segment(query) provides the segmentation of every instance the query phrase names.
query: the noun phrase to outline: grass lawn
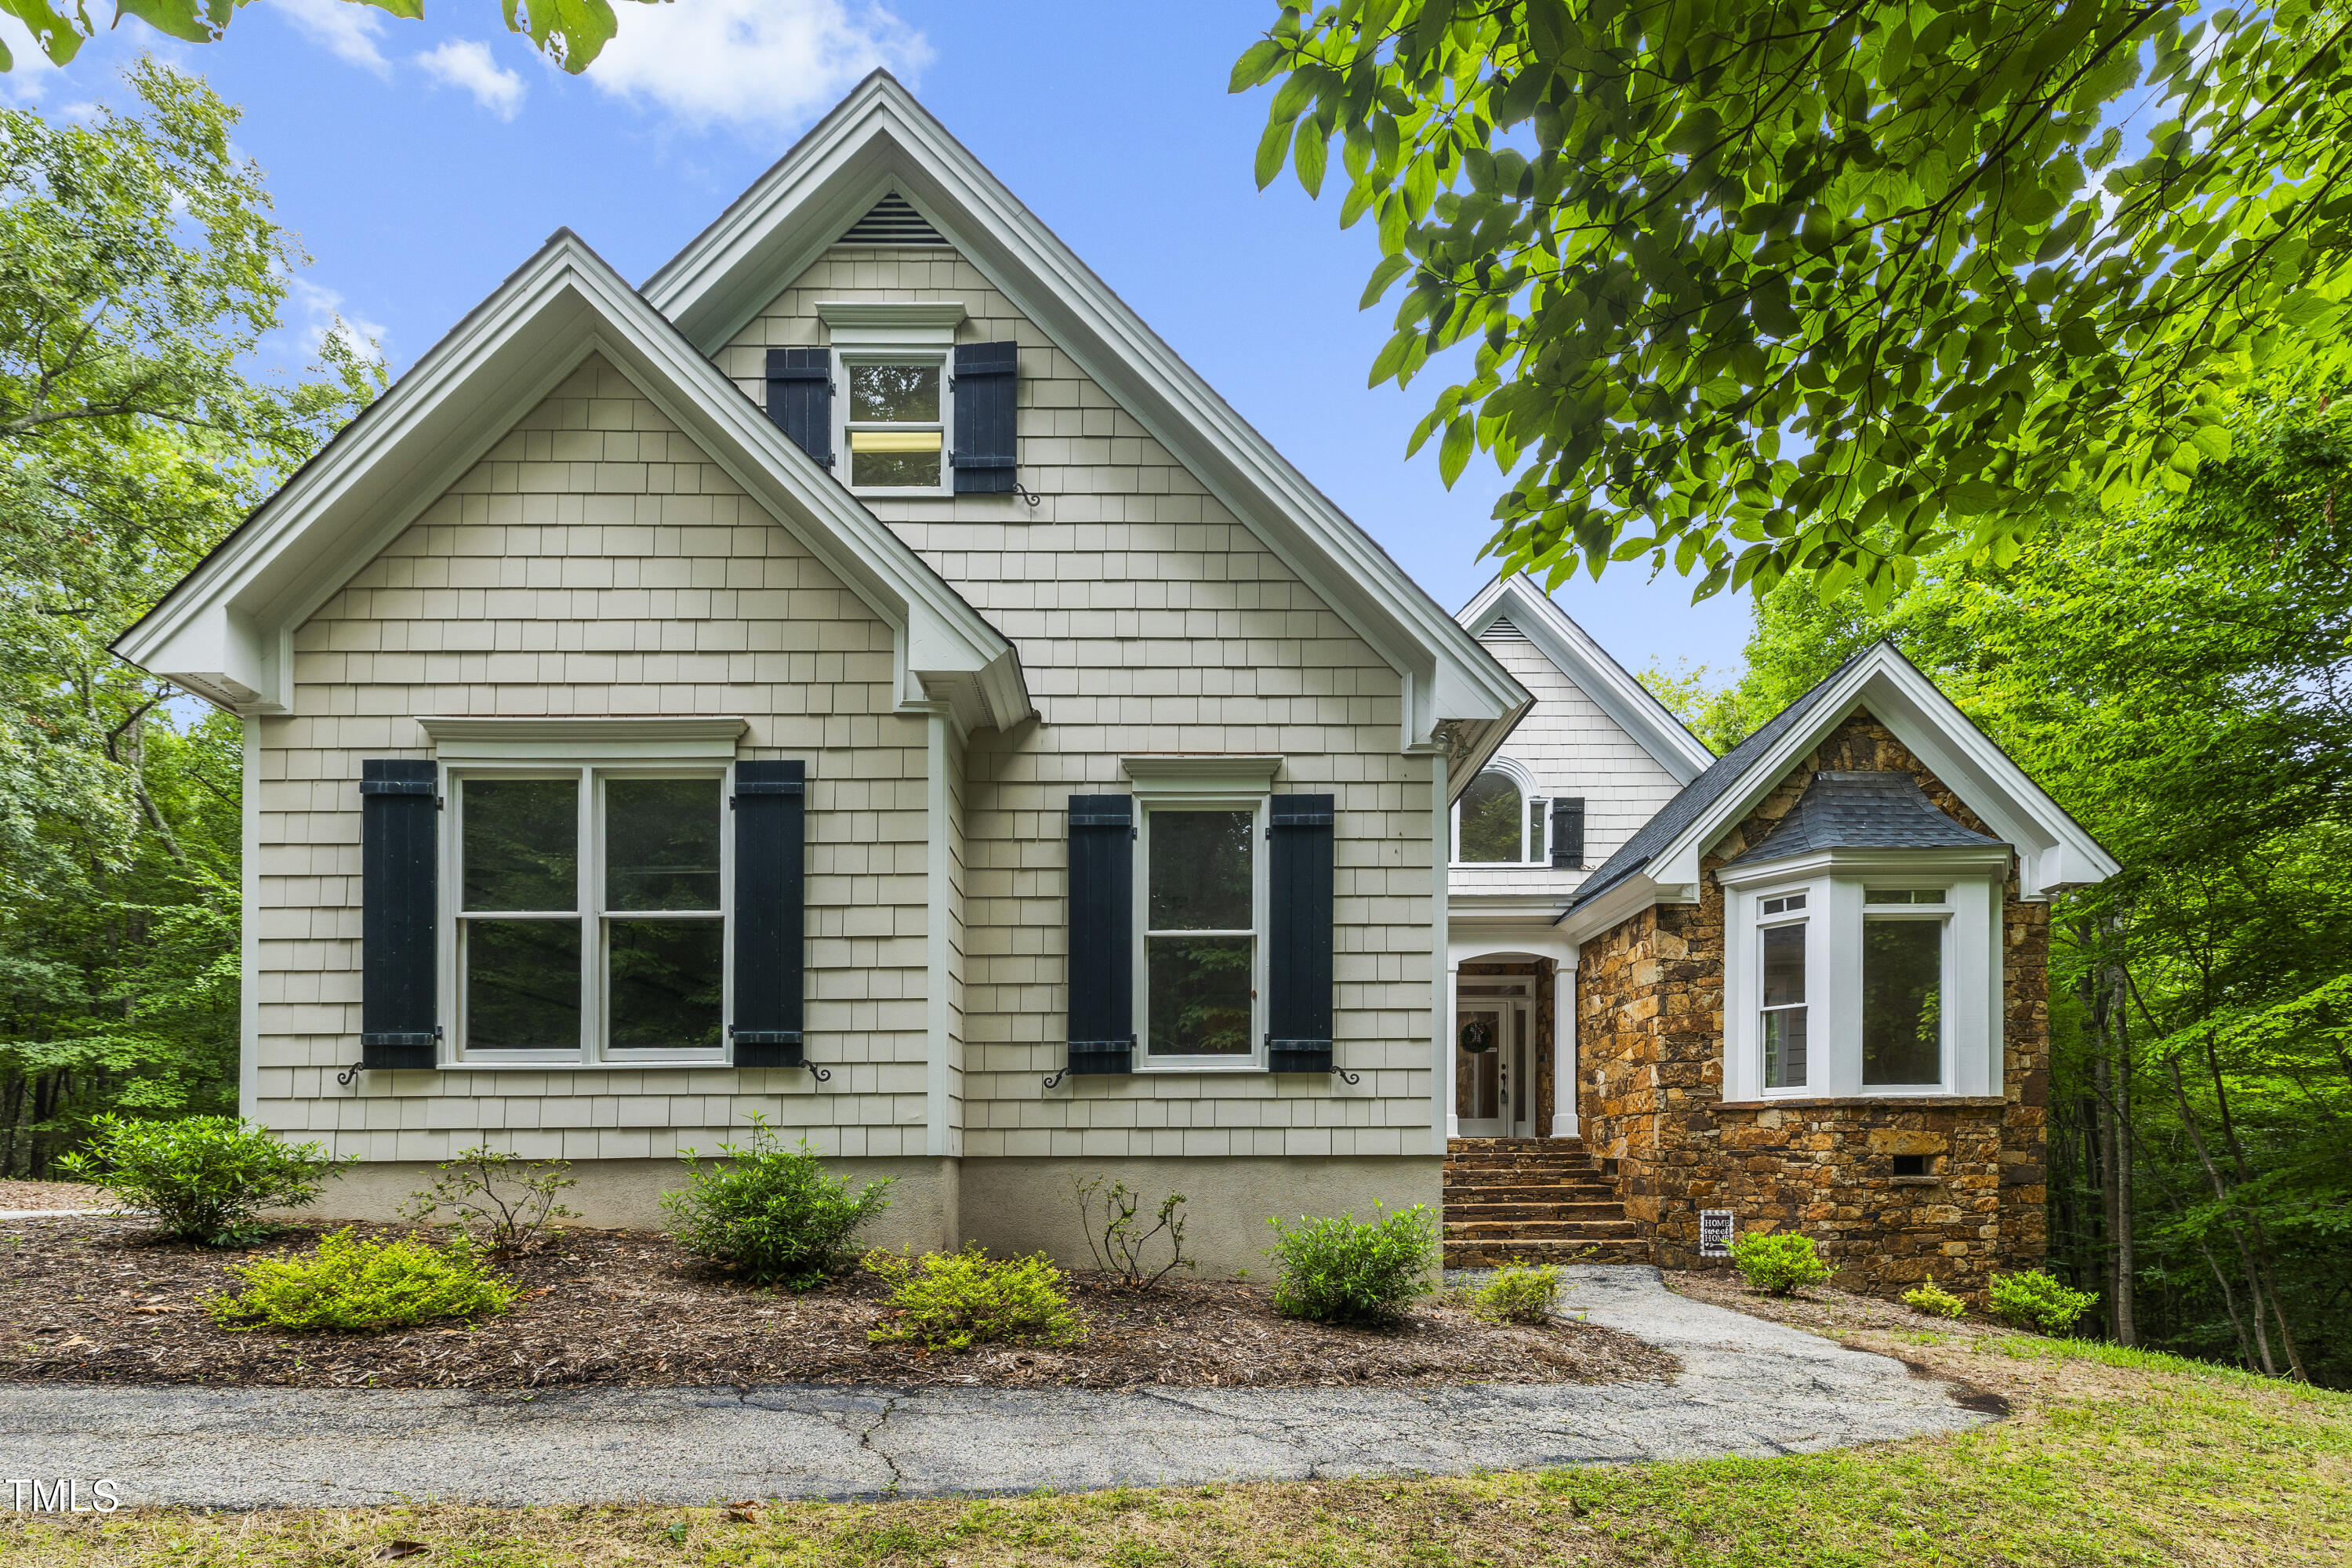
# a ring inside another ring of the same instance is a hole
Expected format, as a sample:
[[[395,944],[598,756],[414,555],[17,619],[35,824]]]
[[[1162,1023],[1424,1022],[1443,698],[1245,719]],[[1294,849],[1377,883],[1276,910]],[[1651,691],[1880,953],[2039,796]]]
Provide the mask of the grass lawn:
[[[990,1500],[730,1507],[400,1508],[203,1515],[158,1510],[78,1520],[0,1515],[0,1563],[329,1565],[404,1560],[419,1568],[556,1564],[931,1565],[1298,1565],[1307,1568],[1362,1564],[1964,1564],[1970,1568],[2119,1563],[2352,1564],[2352,1395],[2287,1385],[2160,1355],[1960,1327],[1948,1331],[1859,1331],[1843,1336],[2013,1402],[2012,1417],[1952,1436],[1817,1455],[1412,1480],[1241,1485]],[[394,1554],[394,1542],[421,1543],[424,1552]]]

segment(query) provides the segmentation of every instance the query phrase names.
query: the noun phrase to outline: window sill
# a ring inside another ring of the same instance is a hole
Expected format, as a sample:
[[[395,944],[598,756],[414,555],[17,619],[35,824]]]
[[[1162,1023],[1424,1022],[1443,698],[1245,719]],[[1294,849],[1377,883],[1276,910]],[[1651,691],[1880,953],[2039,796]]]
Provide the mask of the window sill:
[[[705,1058],[649,1060],[640,1061],[463,1060],[439,1064],[435,1071],[554,1071],[575,1072],[703,1069],[714,1068],[733,1069],[733,1064],[723,1058]],[[747,1067],[740,1070],[772,1070]]]
[[[1230,1063],[1207,1062],[1196,1059],[1154,1062],[1138,1059],[1130,1068],[1129,1076],[1169,1076],[1211,1074],[1268,1074],[1268,1068],[1262,1061],[1245,1059]]]
[[[1717,1101],[1711,1109],[1721,1110],[1750,1111],[1772,1110],[1847,1107],[1879,1108],[2001,1108],[2009,1103],[2004,1096],[1959,1096],[1931,1092],[1913,1095],[1896,1094],[1868,1094],[1850,1096],[1811,1096]]]
[[[1929,1174],[1926,1175],[1895,1175],[1888,1178],[1892,1184],[1912,1186],[1931,1186],[1943,1184],[1945,1178],[1940,1175]]]

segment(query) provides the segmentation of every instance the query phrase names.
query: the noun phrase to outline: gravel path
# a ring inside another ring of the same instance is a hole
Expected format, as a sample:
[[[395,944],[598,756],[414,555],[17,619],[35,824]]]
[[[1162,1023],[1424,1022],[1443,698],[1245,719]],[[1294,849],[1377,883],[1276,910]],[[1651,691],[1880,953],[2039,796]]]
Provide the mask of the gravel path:
[[[1900,1363],[1668,1291],[1654,1268],[1570,1268],[1565,1309],[1639,1335],[1679,1356],[1686,1370],[1676,1382],[1580,1385],[1484,1384],[1442,1389],[1148,1390],[1137,1393],[1003,1390],[635,1389],[541,1394],[21,1385],[0,1388],[0,1476],[117,1479],[124,1504],[228,1507],[352,1505],[426,1498],[504,1504],[609,1501],[693,1502],[760,1496],[870,1497],[1465,1470],[1807,1450],[1955,1430],[1988,1418],[1954,1404],[1948,1385],[1912,1378]]]

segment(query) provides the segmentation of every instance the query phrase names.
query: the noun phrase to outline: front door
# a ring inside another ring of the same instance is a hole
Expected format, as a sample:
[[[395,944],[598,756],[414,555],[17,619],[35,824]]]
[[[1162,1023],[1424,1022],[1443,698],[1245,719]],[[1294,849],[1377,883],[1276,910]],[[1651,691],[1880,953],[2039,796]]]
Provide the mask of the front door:
[[[1514,1124],[1523,1119],[1513,1103],[1517,1086],[1513,1079],[1515,1010],[1507,1006],[1462,1005],[1457,1010],[1455,1110],[1460,1135],[1466,1137],[1502,1137],[1513,1135]]]

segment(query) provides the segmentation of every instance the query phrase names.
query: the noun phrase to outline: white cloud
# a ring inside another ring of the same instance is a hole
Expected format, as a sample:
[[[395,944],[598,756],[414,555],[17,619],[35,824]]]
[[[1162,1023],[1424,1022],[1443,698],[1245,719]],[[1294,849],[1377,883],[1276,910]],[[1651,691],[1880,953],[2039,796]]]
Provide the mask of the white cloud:
[[[13,16],[0,15],[0,46],[5,46],[13,60],[13,69],[0,77],[0,105],[28,108],[36,106],[50,79],[62,75],[60,68],[51,64],[23,24]]]
[[[720,121],[760,130],[793,130],[872,69],[884,67],[910,77],[933,58],[925,37],[877,4],[854,9],[843,0],[695,0],[690,4],[618,7],[619,32],[587,69],[587,79],[616,97],[652,104],[697,127]]]
[[[442,83],[468,90],[482,107],[509,121],[519,114],[527,89],[521,78],[515,72],[494,64],[488,46],[474,40],[451,40],[414,58],[414,62]]]
[[[269,5],[308,38],[346,62],[369,70],[382,79],[390,77],[391,64],[377,47],[385,14],[351,0],[268,0]]]
[[[297,275],[288,279],[287,318],[283,342],[269,345],[305,364],[316,359],[324,342],[331,336],[341,340],[351,351],[362,359],[383,360],[387,328],[349,310],[342,294]]]

